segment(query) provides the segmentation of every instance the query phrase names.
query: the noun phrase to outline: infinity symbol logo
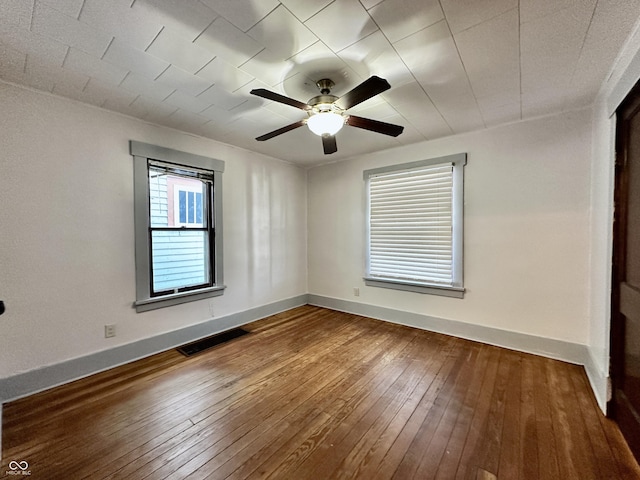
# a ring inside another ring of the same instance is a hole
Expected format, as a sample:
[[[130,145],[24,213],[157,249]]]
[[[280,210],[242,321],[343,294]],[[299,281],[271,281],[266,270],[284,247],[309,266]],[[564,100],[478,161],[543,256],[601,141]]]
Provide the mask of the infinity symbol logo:
[[[26,461],[16,462],[18,461],[11,461],[8,466],[12,470],[21,470],[25,471],[28,469],[29,465]]]

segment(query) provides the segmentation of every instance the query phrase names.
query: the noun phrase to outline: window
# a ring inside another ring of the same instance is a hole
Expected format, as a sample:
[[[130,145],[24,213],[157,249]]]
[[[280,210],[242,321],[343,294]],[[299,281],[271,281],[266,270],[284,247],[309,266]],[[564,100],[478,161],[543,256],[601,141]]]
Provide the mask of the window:
[[[191,190],[190,186],[179,185],[175,185],[174,190],[174,224],[181,226],[203,226],[203,191]]]
[[[464,293],[462,278],[463,230],[463,177],[466,153],[364,171],[367,194],[367,252],[365,281],[366,285],[462,298]]]
[[[130,145],[134,161],[136,268],[136,308],[139,312],[219,295],[224,291],[222,272],[222,174],[225,162],[152,145],[132,141]]]

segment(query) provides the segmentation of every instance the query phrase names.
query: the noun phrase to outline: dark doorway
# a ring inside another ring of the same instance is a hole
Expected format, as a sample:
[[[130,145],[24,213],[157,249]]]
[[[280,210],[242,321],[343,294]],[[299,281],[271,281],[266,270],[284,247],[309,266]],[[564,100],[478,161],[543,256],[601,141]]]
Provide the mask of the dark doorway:
[[[638,83],[617,110],[616,164],[615,169],[613,269],[612,280],[611,353],[612,398],[609,407],[636,458],[640,460],[640,83]]]

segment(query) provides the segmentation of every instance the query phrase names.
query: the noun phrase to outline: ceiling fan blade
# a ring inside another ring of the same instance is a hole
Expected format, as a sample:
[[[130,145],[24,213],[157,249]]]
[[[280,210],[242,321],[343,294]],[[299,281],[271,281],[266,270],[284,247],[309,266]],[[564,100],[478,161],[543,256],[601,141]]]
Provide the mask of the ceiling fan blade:
[[[322,136],[323,147],[325,155],[330,154],[337,152],[337,147],[335,135],[324,135],[326,136]]]
[[[391,88],[389,83],[384,79],[377,76],[372,76],[338,99],[335,103],[335,105],[344,110],[348,109],[362,102]]]
[[[254,89],[250,91],[250,95],[251,94],[267,99],[288,105],[297,108],[304,110],[309,110],[311,107],[305,103],[299,101],[279,94],[265,89],[259,88],[261,89]]]
[[[391,136],[396,137],[402,133],[405,127],[397,125],[361,117],[351,115],[346,119],[346,124],[352,126]]]
[[[259,141],[264,141],[272,138],[287,132],[304,125],[305,123],[303,119],[299,121],[268,133],[255,138]]]

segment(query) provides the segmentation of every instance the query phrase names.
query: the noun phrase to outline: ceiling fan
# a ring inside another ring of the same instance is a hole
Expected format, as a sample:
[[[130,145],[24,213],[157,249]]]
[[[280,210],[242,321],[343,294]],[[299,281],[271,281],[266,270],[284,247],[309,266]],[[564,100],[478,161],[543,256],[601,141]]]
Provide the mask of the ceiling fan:
[[[346,110],[367,100],[389,89],[390,85],[386,80],[376,76],[372,76],[341,97],[330,94],[330,90],[335,84],[331,79],[325,78],[318,81],[316,85],[320,90],[320,95],[313,97],[306,103],[263,89],[254,89],[249,92],[257,96],[291,106],[307,112],[309,117],[255,138],[259,141],[264,141],[285,133],[306,124],[313,133],[322,137],[324,153],[331,154],[337,151],[335,135],[345,124],[352,126],[395,137],[403,132],[404,127],[371,119],[346,114]]]

